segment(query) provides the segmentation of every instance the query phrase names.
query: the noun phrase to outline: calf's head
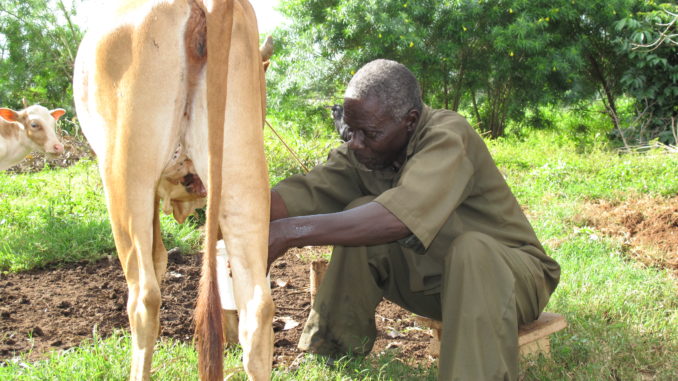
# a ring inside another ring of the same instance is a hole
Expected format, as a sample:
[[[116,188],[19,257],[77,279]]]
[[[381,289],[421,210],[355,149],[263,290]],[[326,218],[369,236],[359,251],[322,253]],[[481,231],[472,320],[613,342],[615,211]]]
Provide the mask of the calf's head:
[[[17,122],[23,125],[25,132],[31,143],[36,150],[40,150],[51,156],[61,155],[64,151],[64,147],[57,137],[55,129],[57,120],[65,114],[65,110],[59,108],[51,110],[39,105],[33,105],[20,111],[16,111],[6,108],[0,108],[0,117],[12,122]]]

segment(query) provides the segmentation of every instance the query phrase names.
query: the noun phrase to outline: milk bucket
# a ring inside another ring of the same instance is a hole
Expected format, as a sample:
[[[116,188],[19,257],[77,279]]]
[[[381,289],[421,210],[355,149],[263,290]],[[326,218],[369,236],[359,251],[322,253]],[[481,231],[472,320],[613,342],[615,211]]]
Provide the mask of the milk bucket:
[[[218,286],[222,309],[227,310],[237,310],[236,306],[234,293],[233,282],[228,262],[228,254],[223,240],[219,240],[217,243],[217,258],[216,256]],[[267,278],[270,284],[270,274],[267,274]]]

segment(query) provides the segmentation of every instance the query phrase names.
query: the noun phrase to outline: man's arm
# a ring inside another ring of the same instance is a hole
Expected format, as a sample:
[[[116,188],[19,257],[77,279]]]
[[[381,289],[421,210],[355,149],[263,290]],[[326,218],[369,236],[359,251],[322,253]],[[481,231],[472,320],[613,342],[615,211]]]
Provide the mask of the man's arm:
[[[287,208],[281,196],[275,191],[271,190],[271,195],[270,218],[271,222],[279,219],[288,217],[289,215]]]
[[[269,264],[281,256],[291,247],[300,247],[310,245],[332,245],[359,246],[380,244],[394,241],[405,237],[412,233],[405,225],[382,205],[376,202],[371,202],[342,212],[294,217],[287,217],[287,211],[280,196],[272,192],[271,220],[269,238]]]

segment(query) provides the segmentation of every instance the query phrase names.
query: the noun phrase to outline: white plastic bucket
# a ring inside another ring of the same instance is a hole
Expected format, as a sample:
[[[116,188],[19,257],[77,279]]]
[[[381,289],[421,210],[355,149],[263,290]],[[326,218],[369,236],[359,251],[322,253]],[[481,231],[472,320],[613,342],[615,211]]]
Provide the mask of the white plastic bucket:
[[[229,268],[228,261],[228,254],[223,240],[219,240],[217,243],[217,258],[216,256],[218,286],[222,309],[227,310],[237,310],[236,306],[234,293],[233,282]],[[270,274],[267,274],[267,278],[270,284]]]

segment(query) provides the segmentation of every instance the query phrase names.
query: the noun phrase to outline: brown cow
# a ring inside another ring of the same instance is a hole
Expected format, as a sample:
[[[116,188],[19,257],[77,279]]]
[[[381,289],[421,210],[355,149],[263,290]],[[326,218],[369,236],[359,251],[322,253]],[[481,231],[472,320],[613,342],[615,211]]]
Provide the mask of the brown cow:
[[[221,314],[216,281],[216,237],[220,227],[228,253],[240,320],[239,338],[242,345],[244,367],[250,379],[269,379],[271,370],[273,335],[271,326],[274,309],[266,273],[269,208],[269,187],[263,147],[263,119],[265,108],[265,86],[260,54],[257,48],[258,33],[254,11],[247,0],[127,0],[110,5],[111,9],[101,9],[81,44],[75,66],[74,90],[77,112],[85,134],[98,157],[115,243],[129,288],[128,311],[132,336],[132,361],[130,379],[149,380],[152,352],[159,329],[160,285],[166,269],[167,254],[161,239],[159,220],[159,198],[168,196],[174,213],[186,213],[201,191],[198,185],[184,182],[188,173],[207,180],[208,206],[206,248],[200,294],[196,315],[200,373],[202,379],[221,380],[223,361]],[[163,180],[184,188],[183,197],[157,191]],[[171,182],[181,178],[180,185]]]
[[[64,151],[64,146],[59,140],[55,132],[56,122],[66,113],[62,108],[51,110],[39,105],[32,105],[20,111],[15,111],[8,108],[0,108],[0,170],[6,169],[20,162],[30,151],[42,151],[51,156],[61,155]]]

